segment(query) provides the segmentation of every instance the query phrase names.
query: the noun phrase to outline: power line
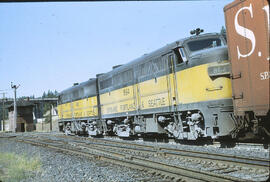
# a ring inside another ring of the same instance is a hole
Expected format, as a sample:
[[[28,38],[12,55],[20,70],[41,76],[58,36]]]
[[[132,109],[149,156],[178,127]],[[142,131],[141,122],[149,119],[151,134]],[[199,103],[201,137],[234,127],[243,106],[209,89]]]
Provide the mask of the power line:
[[[11,91],[13,89],[1,89],[0,92]]]

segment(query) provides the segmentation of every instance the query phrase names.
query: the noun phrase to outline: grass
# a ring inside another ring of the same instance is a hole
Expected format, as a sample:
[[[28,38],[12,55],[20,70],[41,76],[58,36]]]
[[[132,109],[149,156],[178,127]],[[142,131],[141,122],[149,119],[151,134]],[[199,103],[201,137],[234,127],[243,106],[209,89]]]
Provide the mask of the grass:
[[[30,177],[40,170],[41,163],[39,158],[37,157],[29,158],[28,159],[26,155],[17,155],[13,153],[0,153],[0,181],[7,182],[15,182],[20,181],[24,179],[26,179]]]

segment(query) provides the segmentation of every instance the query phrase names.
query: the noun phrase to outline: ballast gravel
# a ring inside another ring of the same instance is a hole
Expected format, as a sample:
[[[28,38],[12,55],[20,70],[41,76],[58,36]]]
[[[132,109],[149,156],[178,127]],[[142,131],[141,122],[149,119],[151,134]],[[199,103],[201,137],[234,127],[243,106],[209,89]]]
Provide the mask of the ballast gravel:
[[[0,152],[14,152],[19,154],[24,153],[29,156],[40,156],[42,163],[42,171],[38,173],[30,179],[25,180],[28,181],[78,181],[82,182],[87,181],[91,182],[93,181],[97,182],[102,181],[111,181],[115,182],[120,181],[160,181],[160,179],[156,179],[148,173],[141,171],[115,165],[95,159],[95,158],[87,160],[81,157],[68,155],[55,152],[51,150],[22,143],[18,143],[11,139],[8,143],[0,138]],[[126,141],[121,140],[123,144],[132,142],[142,144],[153,145],[158,148],[166,147],[176,149],[188,150],[222,154],[227,154],[236,156],[240,156],[252,158],[265,158],[269,159],[269,149],[264,149],[260,147],[256,148],[242,147],[222,148],[214,145],[188,145],[176,143],[147,142],[142,140]],[[249,175],[255,173],[251,171],[247,174],[247,170],[244,169],[236,172],[230,172],[231,176],[238,177],[248,180],[260,181],[264,181],[270,176],[265,174],[265,171],[255,171],[256,175]],[[68,142],[72,138],[61,139],[56,136],[64,134],[58,133],[14,133],[10,135],[19,137],[22,136],[43,137],[43,135],[54,140],[65,140]],[[195,166],[193,162],[187,161],[180,161],[173,159],[169,159],[167,158],[165,162],[187,167],[196,168],[196,166],[205,170],[212,170],[211,167],[206,164],[202,166],[198,162]],[[116,140],[108,138],[104,140]],[[161,160],[158,156],[155,160]],[[2,146],[6,146],[4,150]],[[235,168],[233,166],[229,169]]]
[[[126,182],[145,181],[145,179],[151,179],[151,175],[145,172],[128,168],[97,160],[93,159],[87,159],[80,157],[56,152],[52,150],[41,147],[34,146],[29,144],[21,143],[15,141],[11,139],[4,138],[0,138],[0,152],[6,152],[13,153],[21,155],[24,154],[29,158],[34,157],[39,157],[41,161],[41,170],[35,174],[31,178],[23,180],[26,182],[46,182],[50,181],[65,182]]]
[[[194,151],[211,153],[222,154],[230,155],[235,156],[239,156],[253,158],[257,158],[268,159],[270,158],[270,154],[269,149],[264,149],[261,147],[248,147],[242,146],[244,147],[239,146],[231,147],[223,147],[212,145],[190,145],[177,143],[171,142],[173,143],[160,143],[150,142],[140,141],[136,141],[134,142],[139,144],[142,143],[144,144],[156,146],[160,148],[165,147],[176,149]]]

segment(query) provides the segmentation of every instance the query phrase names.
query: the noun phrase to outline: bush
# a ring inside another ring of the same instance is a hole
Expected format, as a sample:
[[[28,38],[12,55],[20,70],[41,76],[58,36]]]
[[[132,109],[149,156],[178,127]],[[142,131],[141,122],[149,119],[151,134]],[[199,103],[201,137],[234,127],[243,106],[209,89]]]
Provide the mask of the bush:
[[[9,182],[15,182],[20,181],[24,179],[26,179],[32,176],[37,172],[41,170],[40,169],[41,163],[39,158],[37,157],[31,158],[31,159],[26,157],[28,156],[24,155],[17,155],[13,153],[0,153],[0,181]]]

